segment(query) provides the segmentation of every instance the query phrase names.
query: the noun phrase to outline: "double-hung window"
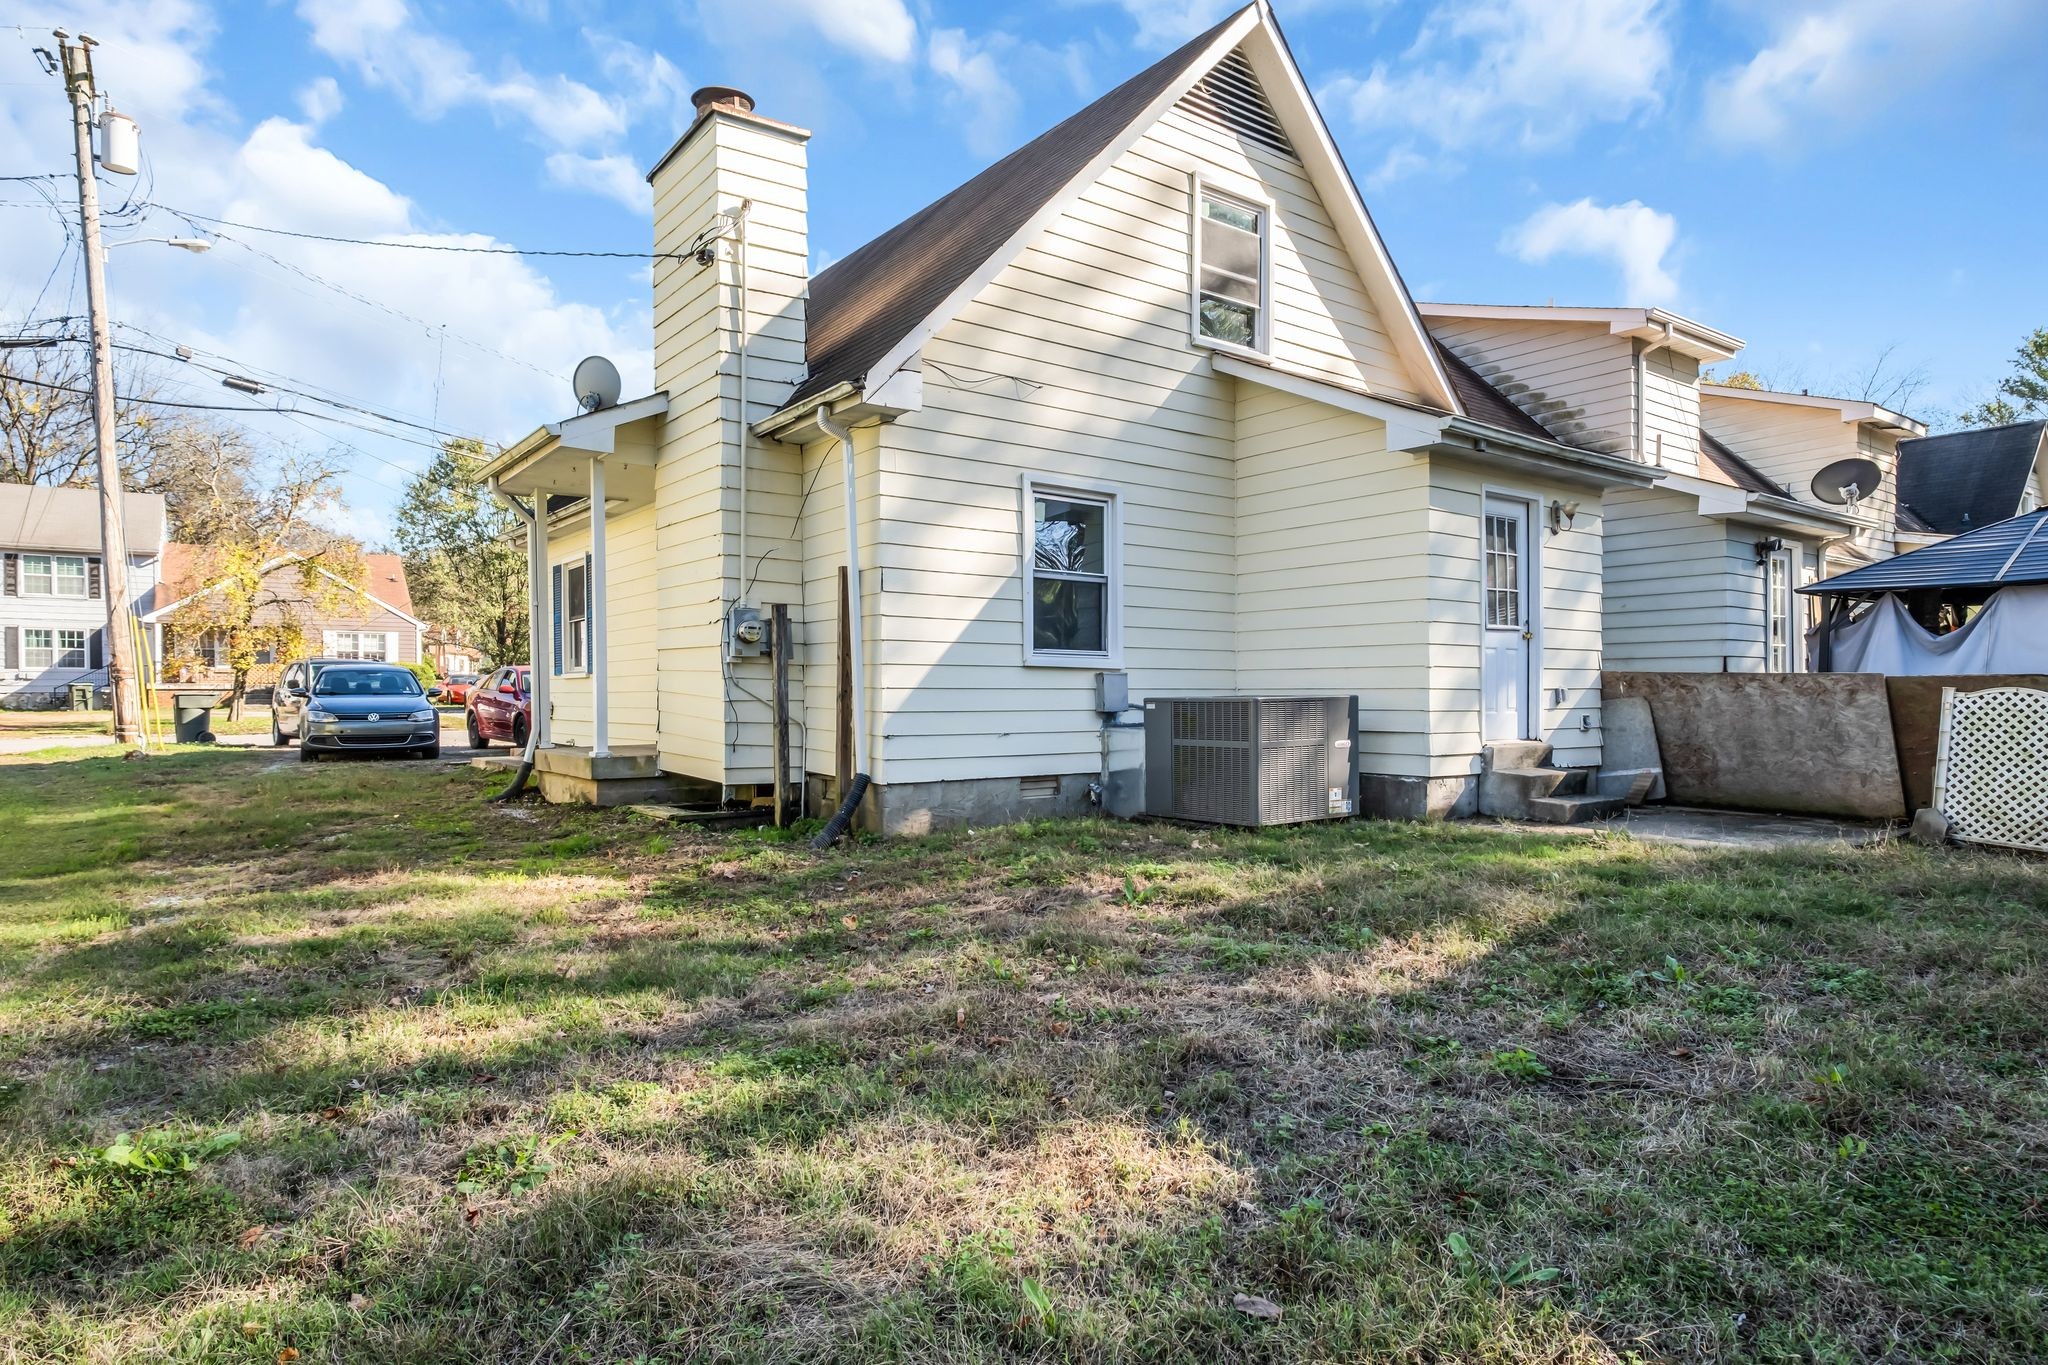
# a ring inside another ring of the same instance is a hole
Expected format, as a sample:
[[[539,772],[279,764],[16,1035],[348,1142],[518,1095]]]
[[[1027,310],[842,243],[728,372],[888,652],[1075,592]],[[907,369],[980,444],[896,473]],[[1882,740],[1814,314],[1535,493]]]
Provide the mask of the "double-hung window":
[[[29,628],[23,631],[23,667],[30,670],[61,669],[83,669],[86,665],[87,632],[82,629]]]
[[[589,587],[585,563],[578,561],[567,566],[563,576],[564,589],[563,618],[567,669],[571,672],[589,672],[588,628],[589,624]]]
[[[28,596],[51,596],[67,598],[85,598],[88,594],[87,560],[84,556],[66,555],[26,554],[21,557],[21,593]]]
[[[1197,336],[1211,342],[1257,351],[1266,350],[1267,331],[1270,209],[1250,200],[1221,194],[1198,181],[1196,191],[1196,226],[1195,317]]]
[[[1027,481],[1024,487],[1028,542],[1025,556],[1026,662],[1041,664],[1113,665],[1120,653],[1120,552],[1116,497],[1106,492],[1051,487]]]
[[[356,631],[335,631],[329,633],[329,651],[332,657],[351,660],[391,662],[390,634],[386,632]]]

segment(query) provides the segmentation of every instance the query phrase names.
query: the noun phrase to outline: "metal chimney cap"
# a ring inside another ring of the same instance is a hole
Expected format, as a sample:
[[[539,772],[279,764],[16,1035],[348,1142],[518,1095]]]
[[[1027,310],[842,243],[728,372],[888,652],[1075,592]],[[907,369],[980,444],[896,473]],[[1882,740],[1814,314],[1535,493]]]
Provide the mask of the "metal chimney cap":
[[[712,85],[697,89],[690,97],[695,110],[700,115],[715,107],[725,107],[741,113],[749,113],[755,109],[755,100],[745,92],[730,86]]]

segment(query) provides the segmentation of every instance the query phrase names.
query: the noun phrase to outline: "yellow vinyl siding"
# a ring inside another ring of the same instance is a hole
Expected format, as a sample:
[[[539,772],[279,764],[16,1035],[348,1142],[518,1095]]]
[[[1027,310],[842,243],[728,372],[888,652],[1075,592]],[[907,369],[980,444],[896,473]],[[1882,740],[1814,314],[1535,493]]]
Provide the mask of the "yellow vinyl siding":
[[[1629,455],[1635,450],[1635,391],[1633,342],[1611,334],[1605,324],[1478,318],[1434,317],[1429,327],[1452,351],[1563,442],[1603,453]]]

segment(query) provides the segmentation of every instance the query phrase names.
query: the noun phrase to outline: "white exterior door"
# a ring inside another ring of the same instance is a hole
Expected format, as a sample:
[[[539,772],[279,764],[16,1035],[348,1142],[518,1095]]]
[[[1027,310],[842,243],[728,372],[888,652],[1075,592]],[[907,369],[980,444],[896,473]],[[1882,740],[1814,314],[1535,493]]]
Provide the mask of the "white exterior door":
[[[1528,504],[1489,497],[1484,500],[1482,519],[1483,597],[1482,681],[1484,741],[1506,741],[1533,738],[1530,724],[1531,656],[1536,604],[1531,588]]]

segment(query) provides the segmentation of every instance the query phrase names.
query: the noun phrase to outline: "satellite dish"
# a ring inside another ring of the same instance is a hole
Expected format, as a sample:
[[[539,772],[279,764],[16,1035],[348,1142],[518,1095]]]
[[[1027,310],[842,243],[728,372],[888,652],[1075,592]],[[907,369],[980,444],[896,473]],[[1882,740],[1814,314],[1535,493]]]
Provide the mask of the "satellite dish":
[[[616,366],[605,357],[594,355],[584,358],[576,367],[572,376],[572,387],[580,410],[590,412],[616,405],[620,398],[622,381]]]
[[[1831,504],[1852,506],[1875,493],[1883,479],[1882,471],[1874,461],[1866,458],[1854,457],[1833,462],[1821,469],[1812,480],[1811,491],[1817,499]]]

